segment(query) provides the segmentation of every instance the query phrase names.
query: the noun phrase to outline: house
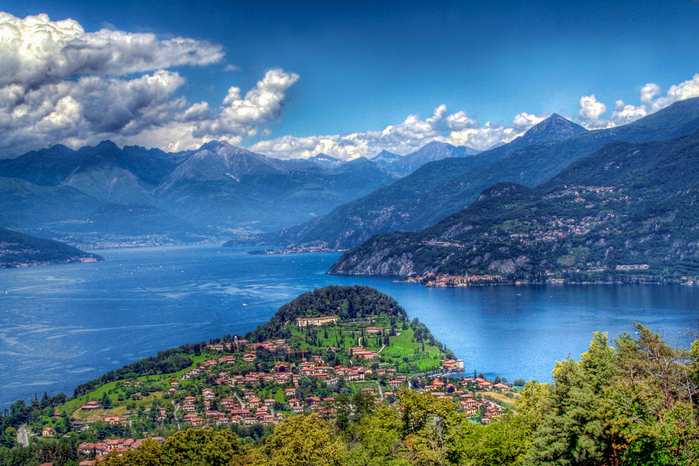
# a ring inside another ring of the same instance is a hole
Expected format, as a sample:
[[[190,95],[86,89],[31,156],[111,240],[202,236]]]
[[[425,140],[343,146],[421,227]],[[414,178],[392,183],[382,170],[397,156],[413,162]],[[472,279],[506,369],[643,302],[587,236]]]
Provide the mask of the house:
[[[51,437],[55,436],[56,432],[55,431],[52,427],[44,427],[42,430],[42,437]]]
[[[320,326],[332,323],[336,323],[338,320],[338,316],[320,316],[322,317],[301,318],[297,318],[297,324],[299,328],[303,328],[309,326]]]
[[[260,405],[260,399],[257,397],[251,397],[247,399],[249,406],[250,409],[255,409],[259,407]]]
[[[95,447],[94,443],[83,442],[79,444],[77,449],[79,453],[83,454],[84,455],[90,455],[93,451]]]
[[[101,405],[99,401],[91,401],[81,407],[81,410],[85,412],[93,411],[101,408]]]

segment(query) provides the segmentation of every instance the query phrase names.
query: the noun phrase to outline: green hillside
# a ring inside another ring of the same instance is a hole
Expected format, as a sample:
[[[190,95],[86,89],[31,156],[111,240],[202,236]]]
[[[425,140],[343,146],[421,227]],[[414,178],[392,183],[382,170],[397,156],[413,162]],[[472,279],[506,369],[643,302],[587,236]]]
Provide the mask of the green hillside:
[[[573,163],[597,151],[607,144],[618,141],[633,143],[665,140],[692,133],[699,128],[699,97],[682,101],[628,125],[589,132],[556,115],[533,127],[523,136],[507,144],[471,157],[444,160],[428,164],[406,177],[369,195],[334,209],[330,214],[299,226],[254,238],[258,244],[324,244],[331,248],[342,249],[356,247],[374,235],[400,231],[420,231],[465,208],[475,201],[483,190],[497,183],[508,182],[533,187],[551,178]]]
[[[31,236],[8,230],[0,229],[0,268],[19,267],[34,265],[40,265],[102,261],[103,258],[95,254],[85,252],[73,247],[59,242]]]
[[[505,182],[485,190],[474,204],[419,233],[398,233],[374,237],[361,246],[344,254],[330,271],[334,273],[359,274],[409,275],[424,283],[450,286],[514,281],[629,282],[693,283],[699,276],[696,224],[696,188],[699,181],[699,130],[690,135],[665,141],[635,144],[616,142],[577,162],[535,189]],[[463,277],[475,274],[473,281],[445,276]]]

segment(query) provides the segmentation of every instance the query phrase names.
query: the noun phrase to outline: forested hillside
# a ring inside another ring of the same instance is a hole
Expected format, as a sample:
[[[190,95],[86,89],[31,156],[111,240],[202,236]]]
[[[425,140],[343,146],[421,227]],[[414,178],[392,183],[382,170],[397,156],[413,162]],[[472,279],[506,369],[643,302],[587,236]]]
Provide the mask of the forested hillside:
[[[31,236],[8,230],[0,229],[0,268],[67,263],[103,261],[102,257],[95,254],[85,252],[73,247],[59,242]]]
[[[332,273],[353,274],[413,275],[425,283],[435,283],[432,275],[447,277],[447,285],[475,284],[467,279],[462,284],[457,277],[490,275],[495,282],[568,280],[574,282],[654,282],[693,283],[699,276],[699,251],[697,247],[696,219],[699,215],[696,202],[699,183],[699,130],[689,135],[665,141],[633,144],[622,142],[610,143],[595,153],[581,160],[534,189],[511,183],[502,183],[485,190],[474,204],[419,233],[394,233],[373,238],[361,246],[344,254],[331,269]]]
[[[682,101],[630,124],[603,130],[588,131],[555,114],[532,128],[522,136],[509,143],[468,158],[443,160],[425,165],[410,175],[369,195],[336,208],[327,215],[298,226],[254,238],[260,244],[274,244],[325,245],[330,248],[341,249],[356,247],[373,236],[398,231],[420,231],[467,207],[477,199],[482,191],[500,182],[508,182],[533,187],[553,177],[573,163],[596,152],[607,144],[621,141],[632,143],[667,140],[689,134],[699,129],[699,97]]]

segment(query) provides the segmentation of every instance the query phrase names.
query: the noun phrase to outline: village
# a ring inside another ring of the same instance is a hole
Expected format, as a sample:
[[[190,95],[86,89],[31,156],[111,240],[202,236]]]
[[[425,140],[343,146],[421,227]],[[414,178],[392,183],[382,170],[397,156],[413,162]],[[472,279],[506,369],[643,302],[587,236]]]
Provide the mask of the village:
[[[178,429],[210,427],[218,429],[230,428],[239,433],[258,428],[270,429],[287,417],[303,413],[314,413],[328,422],[335,422],[339,404],[351,402],[350,396],[359,394],[396,408],[400,390],[409,390],[452,401],[475,422],[487,424],[501,417],[517,396],[515,388],[499,380],[489,381],[481,376],[463,376],[463,360],[440,358],[429,370],[415,375],[405,371],[405,366],[382,362],[381,352],[361,346],[329,347],[311,347],[282,339],[253,342],[235,337],[234,341],[213,342],[207,345],[193,366],[178,373],[160,377],[141,377],[113,382],[100,389],[102,398],[88,395],[72,402],[73,412],[57,412],[55,417],[68,416],[73,432],[87,431],[96,425],[109,426],[117,431],[143,424]],[[111,436],[100,441],[83,442],[78,445],[79,452],[87,457],[79,465],[90,466],[112,452],[119,454],[139,447],[145,438],[123,438]],[[391,329],[377,326],[376,322],[387,324],[387,319],[358,319],[349,323],[344,332],[358,332],[360,342],[368,343],[370,337],[384,343]],[[341,332],[337,315],[299,319],[289,325],[298,335],[322,329]],[[60,436],[49,421],[41,430],[42,438]],[[407,336],[412,335],[412,327],[400,332]],[[344,364],[330,364],[329,355],[334,361],[343,360]],[[164,438],[157,435],[152,438],[162,443]],[[399,340],[400,334],[387,338]],[[135,410],[135,399],[140,403]]]

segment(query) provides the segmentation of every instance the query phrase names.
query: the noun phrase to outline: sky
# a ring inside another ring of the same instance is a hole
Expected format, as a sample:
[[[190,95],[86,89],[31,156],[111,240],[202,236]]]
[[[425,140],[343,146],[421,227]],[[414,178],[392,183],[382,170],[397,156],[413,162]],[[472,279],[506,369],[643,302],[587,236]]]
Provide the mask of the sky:
[[[322,153],[345,159],[373,156],[383,150],[405,155],[434,140],[483,150],[511,140],[555,112],[593,130],[626,124],[680,100],[699,95],[699,0],[615,2],[505,1],[416,2],[396,1],[317,2],[313,1],[122,1],[118,2],[2,0],[0,12],[0,157],[8,157],[60,143],[75,148],[109,139],[120,145],[138,145],[172,151],[193,149],[210,140],[222,140],[277,158],[309,157]]]

